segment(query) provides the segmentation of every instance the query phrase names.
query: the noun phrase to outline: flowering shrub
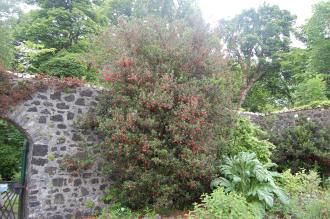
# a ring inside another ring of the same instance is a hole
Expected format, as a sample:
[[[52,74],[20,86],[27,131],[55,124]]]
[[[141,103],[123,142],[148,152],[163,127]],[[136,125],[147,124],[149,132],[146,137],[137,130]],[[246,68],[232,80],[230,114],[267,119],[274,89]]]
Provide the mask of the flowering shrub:
[[[221,153],[222,142],[228,135],[228,128],[231,123],[230,107],[231,93],[225,66],[226,62],[221,52],[221,46],[218,40],[203,23],[191,21],[190,25],[185,25],[181,22],[168,23],[163,20],[151,19],[144,20],[121,20],[117,26],[111,28],[103,34],[93,46],[94,50],[89,54],[95,68],[99,68],[106,81],[111,84],[111,90],[106,92],[98,110],[98,129],[104,136],[105,153],[102,154],[107,162],[104,166],[113,182],[110,197],[114,200],[133,209],[139,209],[147,207],[158,208],[182,208],[198,199],[202,193],[209,191],[209,185],[214,169],[214,162]]]

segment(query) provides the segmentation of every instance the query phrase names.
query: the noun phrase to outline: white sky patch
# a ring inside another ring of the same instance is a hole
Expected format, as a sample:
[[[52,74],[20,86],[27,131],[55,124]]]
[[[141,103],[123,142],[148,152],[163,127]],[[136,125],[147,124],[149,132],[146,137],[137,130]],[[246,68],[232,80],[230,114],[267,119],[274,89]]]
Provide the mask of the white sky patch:
[[[312,6],[317,3],[323,0],[198,0],[198,3],[202,11],[203,16],[207,23],[208,23],[213,27],[215,27],[220,19],[229,19],[239,14],[244,10],[252,8],[257,8],[263,4],[263,3],[267,3],[271,5],[278,5],[281,9],[290,11],[290,13],[297,16],[296,25],[297,27],[303,25],[307,19],[311,17],[312,13]],[[306,46],[301,42],[293,38],[292,39],[292,45],[290,46],[302,48]]]
[[[304,23],[306,19],[310,17],[312,13],[312,6],[322,0],[198,0],[203,14],[204,19],[213,26],[217,23],[219,19],[224,18],[231,18],[240,13],[243,9],[257,8],[265,2],[272,5],[278,5],[282,9],[288,10],[293,14],[297,16],[297,25],[300,25]]]
[[[24,3],[20,3],[19,6],[24,13],[26,13],[32,10],[39,9],[39,7],[35,5],[31,5]]]

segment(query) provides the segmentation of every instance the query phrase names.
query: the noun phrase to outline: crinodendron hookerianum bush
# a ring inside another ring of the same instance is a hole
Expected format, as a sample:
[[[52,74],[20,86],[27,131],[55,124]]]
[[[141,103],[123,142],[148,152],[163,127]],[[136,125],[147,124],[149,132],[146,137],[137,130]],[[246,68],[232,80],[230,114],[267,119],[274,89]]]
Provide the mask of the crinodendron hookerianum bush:
[[[231,91],[226,63],[222,53],[220,41],[201,21],[188,21],[188,25],[182,21],[169,22],[152,18],[141,20],[121,20],[118,25],[101,34],[100,38],[93,45],[93,51],[89,54],[95,67],[100,68],[105,80],[112,85],[110,91],[106,92],[99,108],[97,117],[99,125],[98,130],[105,136],[104,143],[106,150],[103,154],[106,161],[104,166],[113,181],[111,198],[133,209],[141,209],[146,207],[157,208],[182,208],[198,200],[201,194],[209,191],[209,185],[214,169],[214,161],[220,156],[222,144],[228,135],[232,119],[231,112]]]

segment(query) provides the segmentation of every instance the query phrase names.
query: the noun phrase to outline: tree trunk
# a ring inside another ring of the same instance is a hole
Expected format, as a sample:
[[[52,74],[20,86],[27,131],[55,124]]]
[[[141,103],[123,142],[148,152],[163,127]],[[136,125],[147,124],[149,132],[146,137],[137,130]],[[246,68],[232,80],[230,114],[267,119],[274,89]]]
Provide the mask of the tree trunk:
[[[242,105],[245,101],[246,97],[248,93],[255,83],[255,81],[254,83],[253,81],[249,83],[244,87],[240,90],[240,93],[238,102],[237,107],[237,111],[239,111],[240,110]]]

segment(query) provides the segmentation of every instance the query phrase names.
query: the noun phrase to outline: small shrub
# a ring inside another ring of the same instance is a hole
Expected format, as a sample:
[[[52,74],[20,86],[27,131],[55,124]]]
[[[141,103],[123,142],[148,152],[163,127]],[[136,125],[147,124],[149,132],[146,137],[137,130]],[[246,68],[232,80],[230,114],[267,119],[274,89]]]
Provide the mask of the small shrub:
[[[282,176],[283,176],[279,181],[282,186],[282,187],[290,196],[291,197],[295,197],[300,195],[304,193],[306,194],[310,194],[319,192],[320,188],[321,179],[317,173],[317,172],[313,171],[309,171],[307,174],[305,170],[303,170],[298,172],[294,174],[292,174],[290,169],[283,172]]]
[[[304,171],[298,172],[293,175],[289,169],[283,173],[283,177],[279,181],[283,188],[289,195],[291,200],[289,205],[284,206],[277,204],[268,215],[268,218],[302,218],[313,219],[315,218],[326,219],[330,218],[330,190],[324,189],[319,185],[321,181],[319,175],[315,172],[311,170],[308,174]]]
[[[209,219],[215,219],[219,218],[224,219],[239,219],[243,218],[247,219],[251,219],[255,218],[254,212],[252,207],[247,201],[245,197],[234,192],[225,193],[223,188],[216,188],[210,195],[206,194],[202,195],[202,204],[194,204],[194,210],[189,213],[190,218]]]

